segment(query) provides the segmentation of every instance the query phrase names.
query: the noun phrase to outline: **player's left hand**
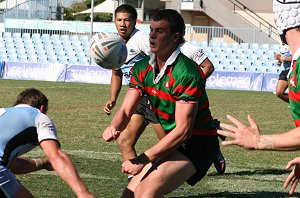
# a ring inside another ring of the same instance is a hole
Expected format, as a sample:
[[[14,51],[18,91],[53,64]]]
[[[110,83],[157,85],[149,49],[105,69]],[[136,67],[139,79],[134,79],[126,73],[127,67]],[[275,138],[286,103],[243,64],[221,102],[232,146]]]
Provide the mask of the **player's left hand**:
[[[300,176],[300,157],[297,157],[287,163],[286,169],[288,169],[292,166],[294,165],[295,166],[293,170],[289,175],[285,181],[283,187],[286,188],[288,187],[291,181],[292,181],[291,187],[289,191],[289,194],[293,194],[299,182]]]
[[[142,170],[144,168],[145,164],[139,163],[138,164],[136,159],[131,159],[129,160],[128,160],[124,162],[123,161],[122,168],[122,173],[131,175],[135,175],[139,174]]]
[[[111,141],[118,138],[120,134],[120,131],[117,131],[115,127],[110,126],[106,128],[102,135],[102,136],[105,141]]]
[[[222,123],[220,125],[223,130],[216,130],[219,135],[227,136],[225,137],[233,138],[233,140],[229,140],[225,141],[222,142],[222,145],[237,145],[243,148],[248,149],[253,149],[257,148],[260,134],[259,129],[259,128],[255,122],[251,117],[252,116],[248,115],[248,119],[250,126],[251,127],[248,127],[241,123],[240,121],[233,117],[229,115],[226,115],[228,119],[235,124],[235,126]],[[226,129],[229,131],[224,131],[224,129]]]

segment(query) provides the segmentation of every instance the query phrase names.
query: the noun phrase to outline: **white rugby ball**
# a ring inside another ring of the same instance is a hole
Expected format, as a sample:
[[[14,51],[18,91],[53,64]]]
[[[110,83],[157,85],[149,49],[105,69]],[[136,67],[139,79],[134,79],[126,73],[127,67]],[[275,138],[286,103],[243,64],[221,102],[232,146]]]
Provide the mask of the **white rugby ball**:
[[[91,39],[90,44],[90,55],[94,62],[98,65],[106,69],[116,69],[121,67],[125,62],[127,58],[127,49],[126,45],[123,41],[117,34],[100,32],[100,33],[95,34]]]

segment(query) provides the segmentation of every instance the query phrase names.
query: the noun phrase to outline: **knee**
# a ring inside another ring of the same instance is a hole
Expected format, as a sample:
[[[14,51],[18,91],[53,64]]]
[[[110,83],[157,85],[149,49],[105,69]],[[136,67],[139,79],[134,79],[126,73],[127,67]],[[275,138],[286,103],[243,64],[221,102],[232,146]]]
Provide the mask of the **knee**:
[[[284,94],[282,91],[276,91],[276,95],[278,98],[282,98]]]
[[[139,198],[144,197],[151,198],[158,197],[152,192],[151,192],[149,188],[145,188],[141,185],[138,185],[134,191],[134,196],[135,198]]]

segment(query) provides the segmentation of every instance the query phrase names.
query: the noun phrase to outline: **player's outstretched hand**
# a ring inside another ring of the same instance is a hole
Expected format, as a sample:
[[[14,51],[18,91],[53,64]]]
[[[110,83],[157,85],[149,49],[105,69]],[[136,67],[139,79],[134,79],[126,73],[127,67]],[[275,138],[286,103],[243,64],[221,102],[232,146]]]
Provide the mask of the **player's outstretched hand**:
[[[229,115],[227,115],[227,117],[231,122],[235,124],[235,125],[236,126],[223,123],[220,125],[222,129],[223,130],[217,130],[218,134],[231,138],[233,138],[233,140],[229,140],[225,141],[222,142],[222,145],[237,145],[243,148],[248,149],[253,149],[257,148],[260,134],[259,129],[259,128],[255,122],[251,117],[252,116],[248,115],[248,119],[250,126],[250,127],[246,126],[240,122],[240,121],[233,117]],[[226,129],[227,131],[224,130]]]
[[[120,131],[117,131],[115,128],[115,127],[110,126],[106,128],[102,135],[102,136],[105,141],[109,141],[108,142],[118,138],[120,134]]]
[[[111,100],[107,102],[103,108],[103,111],[108,115],[112,114],[111,113],[111,110],[115,107],[116,103],[116,101],[115,100]]]
[[[290,166],[295,166],[293,170],[289,175],[284,183],[283,187],[286,188],[288,187],[292,180],[292,182],[291,187],[289,191],[289,194],[293,194],[299,182],[300,176],[300,157],[297,157],[287,163],[286,169],[288,169],[292,167]]]

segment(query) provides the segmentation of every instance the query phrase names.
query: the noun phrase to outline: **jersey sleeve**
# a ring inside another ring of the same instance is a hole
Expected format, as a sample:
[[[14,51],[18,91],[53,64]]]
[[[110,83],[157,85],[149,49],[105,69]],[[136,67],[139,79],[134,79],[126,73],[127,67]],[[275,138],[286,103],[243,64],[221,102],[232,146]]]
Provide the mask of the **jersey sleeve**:
[[[46,114],[40,113],[37,118],[36,121],[37,131],[38,137],[38,141],[41,142],[44,140],[48,140],[50,139],[58,141],[57,133],[56,128],[54,124]]]
[[[183,75],[175,82],[172,95],[173,94],[177,100],[190,101],[196,101],[200,98],[202,93],[201,88],[201,83],[203,83],[201,79],[197,76],[191,75]]]
[[[204,53],[202,49],[194,46],[189,43],[190,42],[184,42],[186,43],[182,44],[180,48],[182,53],[186,56],[192,60],[198,64],[196,65],[200,65],[202,64],[204,60],[208,58]]]

